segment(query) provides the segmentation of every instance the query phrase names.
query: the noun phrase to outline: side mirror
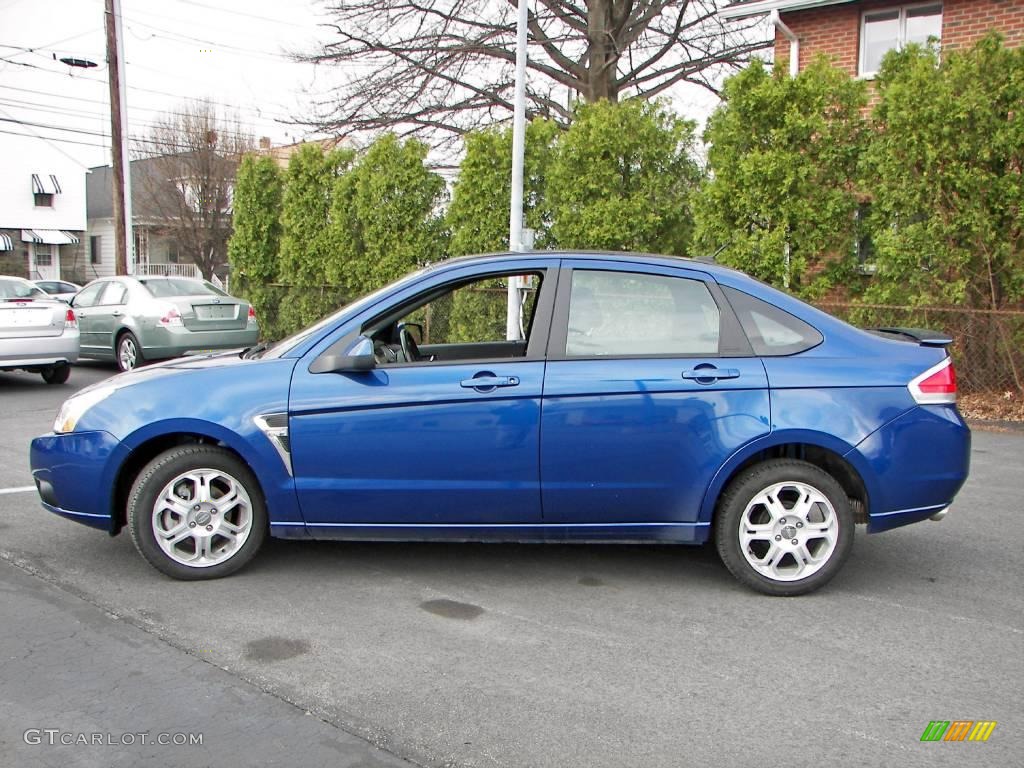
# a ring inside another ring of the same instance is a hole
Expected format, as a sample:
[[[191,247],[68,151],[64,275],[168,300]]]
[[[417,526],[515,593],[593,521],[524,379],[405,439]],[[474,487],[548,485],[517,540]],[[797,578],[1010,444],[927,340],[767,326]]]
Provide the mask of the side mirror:
[[[316,360],[309,369],[311,373],[354,373],[372,370],[376,365],[373,341],[365,336],[359,336],[355,340],[342,355],[328,354],[323,355]]]

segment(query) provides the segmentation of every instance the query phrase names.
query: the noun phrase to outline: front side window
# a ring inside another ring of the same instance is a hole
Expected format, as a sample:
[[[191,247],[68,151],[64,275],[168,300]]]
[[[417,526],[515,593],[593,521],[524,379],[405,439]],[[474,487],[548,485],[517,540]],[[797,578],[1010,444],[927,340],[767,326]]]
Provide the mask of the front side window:
[[[706,285],[698,280],[658,275],[615,271],[574,270],[572,276],[565,355],[569,357],[669,355],[694,356],[719,354],[720,312]]]
[[[863,76],[870,77],[876,74],[886,53],[892,50],[901,50],[910,44],[925,44],[931,39],[941,40],[942,20],[942,3],[904,6],[865,13],[862,18],[859,73]]]
[[[109,283],[107,282],[100,282],[91,284],[78,293],[73,301],[73,305],[77,307],[90,307],[96,305],[100,294]]]
[[[378,364],[429,362],[520,357],[525,356],[542,275],[536,273],[525,275],[491,275],[434,291],[402,310],[397,317],[393,314],[372,321],[364,332],[373,339]],[[523,326],[521,330],[524,341],[507,342],[508,282],[511,278],[518,280],[521,287]],[[409,349],[409,335],[416,349]]]

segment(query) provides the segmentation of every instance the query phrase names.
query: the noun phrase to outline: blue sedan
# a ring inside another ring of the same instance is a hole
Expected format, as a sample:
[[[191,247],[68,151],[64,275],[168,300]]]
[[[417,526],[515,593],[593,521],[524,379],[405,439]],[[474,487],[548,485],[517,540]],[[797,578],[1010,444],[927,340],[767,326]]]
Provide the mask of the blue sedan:
[[[850,555],[857,523],[875,533],[945,514],[968,474],[970,434],[956,407],[956,377],[943,335],[910,329],[861,331],[740,273],[703,261],[642,255],[535,252],[454,259],[426,268],[346,306],[336,314],[268,348],[175,360],[126,373],[84,390],[63,403],[52,432],[32,441],[31,468],[45,509],[115,535],[126,527],[140,552],[155,568],[176,579],[216,578],[235,572],[252,559],[267,536],[321,539],[701,543],[713,540],[727,569],[745,585],[771,595],[796,595],[823,586]],[[507,333],[507,308],[523,320]]]

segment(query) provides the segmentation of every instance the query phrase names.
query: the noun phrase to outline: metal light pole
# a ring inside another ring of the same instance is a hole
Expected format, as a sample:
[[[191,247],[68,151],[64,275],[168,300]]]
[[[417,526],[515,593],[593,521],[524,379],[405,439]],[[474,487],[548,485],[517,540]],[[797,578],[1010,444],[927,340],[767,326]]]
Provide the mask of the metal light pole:
[[[518,10],[513,128],[513,135],[509,242],[512,251],[524,251],[523,236],[523,187],[525,140],[525,100],[527,53],[528,0],[518,0]],[[508,340],[518,340],[522,337],[521,322],[520,277],[510,277],[508,281],[506,336]]]

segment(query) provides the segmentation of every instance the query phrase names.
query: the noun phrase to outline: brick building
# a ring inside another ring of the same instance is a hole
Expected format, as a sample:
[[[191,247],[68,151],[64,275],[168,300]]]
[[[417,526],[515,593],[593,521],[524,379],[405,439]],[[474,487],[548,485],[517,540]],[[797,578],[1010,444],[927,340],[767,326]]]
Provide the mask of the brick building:
[[[924,43],[930,38],[937,38],[943,50],[968,47],[991,30],[999,30],[1008,46],[1024,45],[1024,0],[953,0],[906,2],[891,0],[743,0],[723,9],[720,15],[728,20],[767,15],[775,27],[775,57],[778,62],[789,63],[795,54],[797,67],[789,66],[794,74],[821,53],[828,55],[836,64],[852,75],[869,79],[874,75],[886,51],[911,43]]]

